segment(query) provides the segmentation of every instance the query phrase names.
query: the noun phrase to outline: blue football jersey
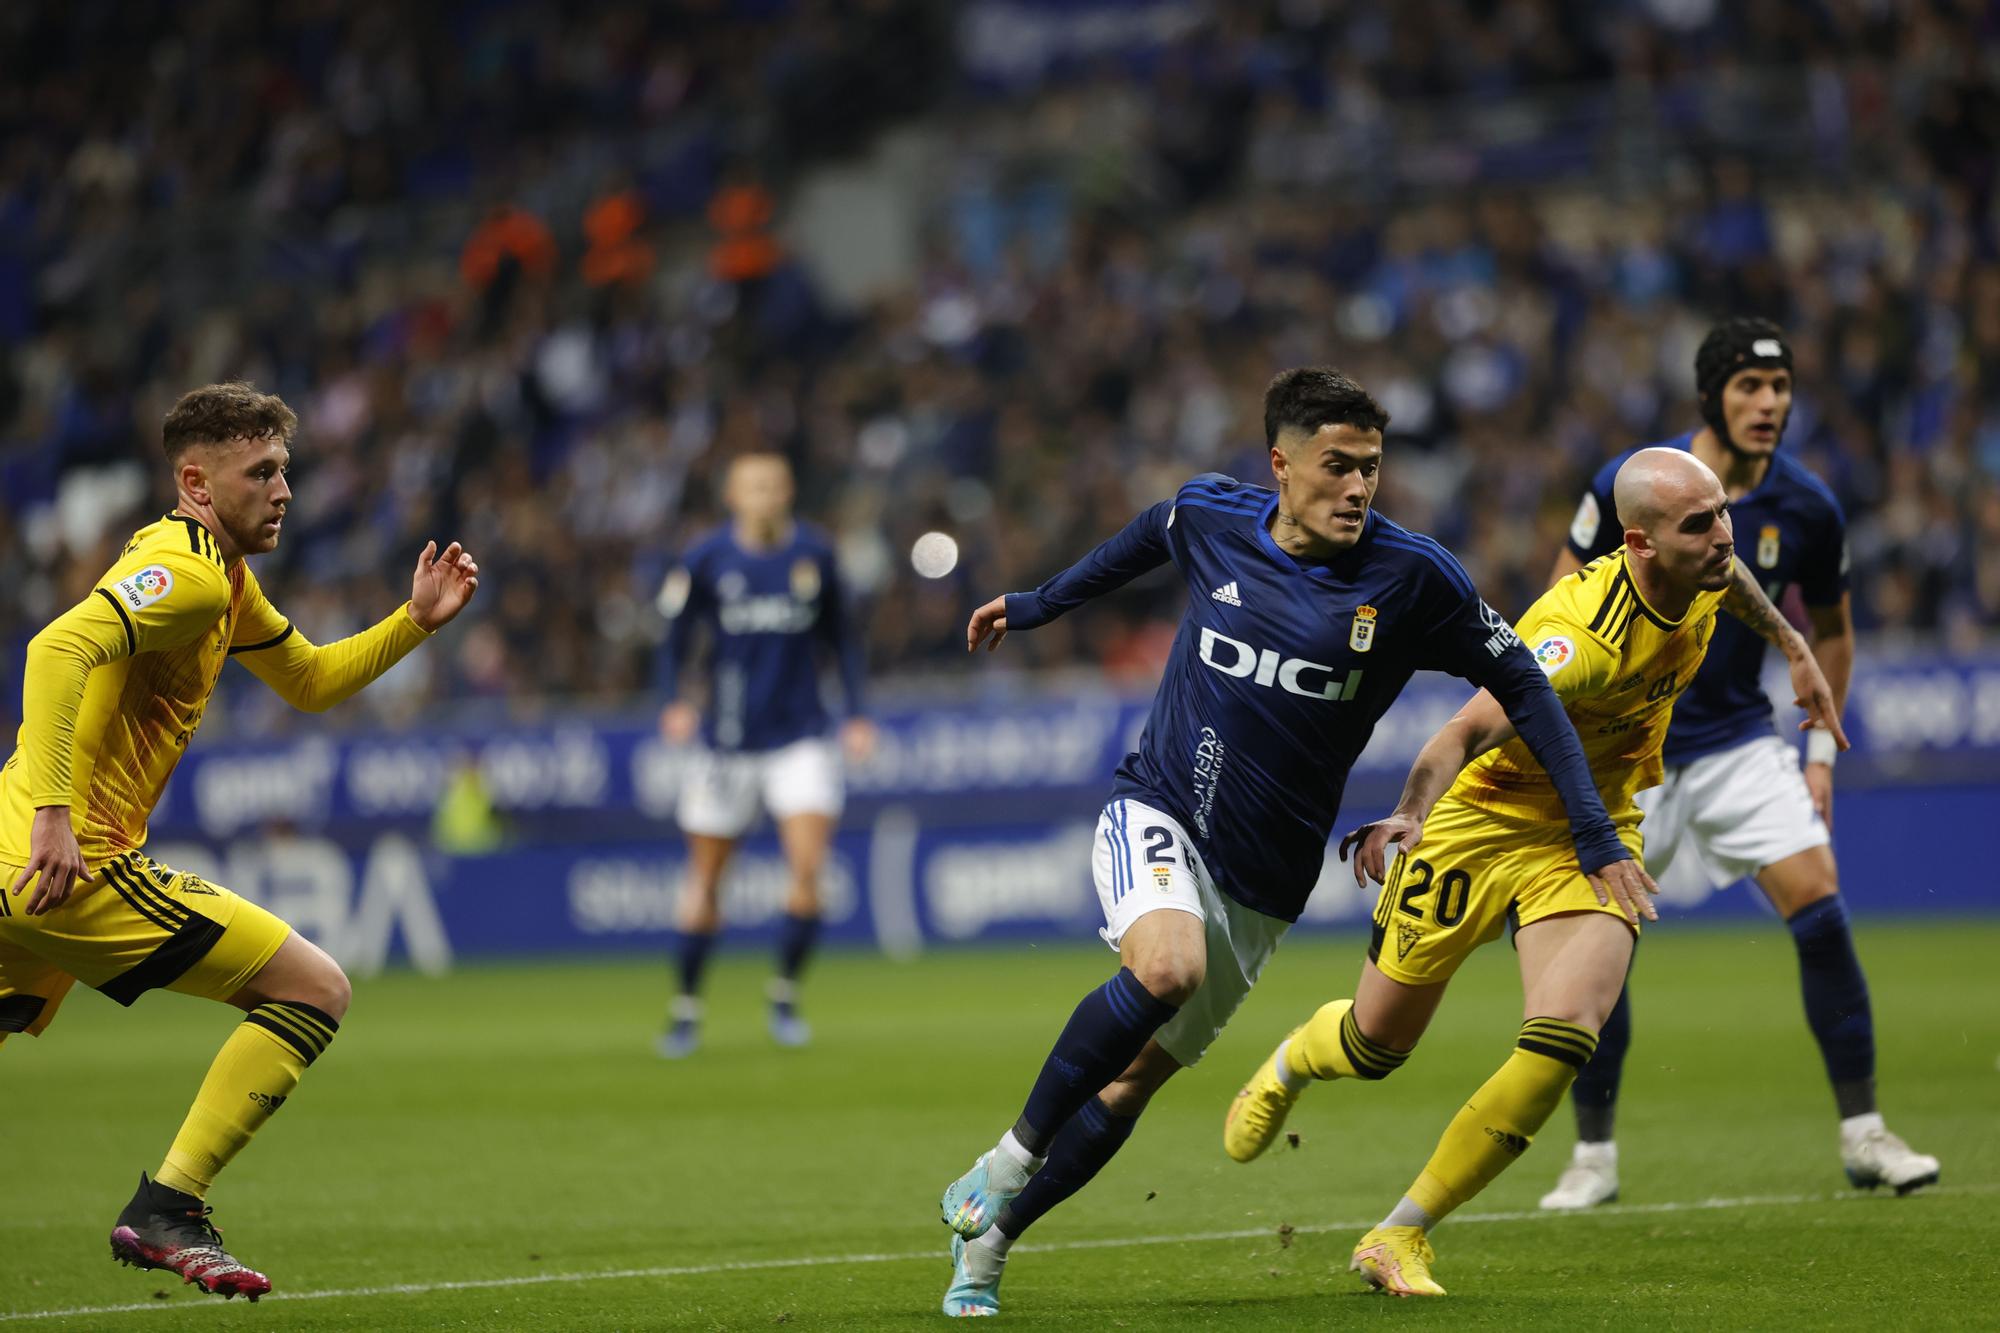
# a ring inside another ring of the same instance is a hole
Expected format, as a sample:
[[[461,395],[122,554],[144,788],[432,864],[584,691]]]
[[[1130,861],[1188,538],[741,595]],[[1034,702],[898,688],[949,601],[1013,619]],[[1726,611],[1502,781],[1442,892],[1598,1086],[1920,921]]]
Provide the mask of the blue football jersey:
[[[1780,604],[1787,589],[1796,584],[1807,607],[1837,606],[1849,585],[1843,512],[1828,486],[1782,451],[1774,455],[1762,483],[1730,505],[1737,557],[1760,579],[1770,600]],[[1774,732],[1773,709],[1761,681],[1767,641],[1727,614],[1717,617],[1713,641],[1691,684],[1675,704],[1663,754],[1664,763],[1676,766]],[[1598,471],[1572,523],[1568,546],[1585,563],[1622,546],[1622,529],[1616,517],[1612,486],[1618,469],[1637,449],[1619,455]],[[1688,450],[1696,432],[1690,431],[1659,446]]]
[[[1507,622],[1484,604],[1458,562],[1438,544],[1371,511],[1357,545],[1325,565],[1293,558],[1278,546],[1268,530],[1279,499],[1273,490],[1206,473],[1151,508],[1079,563],[1032,592],[1009,595],[1006,610],[1009,631],[1034,627],[1171,559],[1184,577],[1190,597],[1137,751],[1127,756],[1114,779],[1113,796],[1137,799],[1173,815],[1189,833],[1218,887],[1237,901],[1274,918],[1296,921],[1319,875],[1351,764],[1415,670],[1445,670],[1493,691],[1562,791],[1586,870],[1627,857],[1599,800],[1579,745],[1552,689]]]
[[[698,624],[710,627],[713,645],[709,663],[710,704],[703,717],[703,739],[712,749],[761,752],[826,732],[830,719],[821,689],[822,650],[836,657],[848,715],[861,711],[862,653],[845,601],[830,540],[816,528],[796,522],[789,538],[770,550],[749,550],[740,545],[727,525],[695,542],[668,576],[659,599],[670,625],[658,659],[657,686],[667,700],[678,696],[680,677]]]

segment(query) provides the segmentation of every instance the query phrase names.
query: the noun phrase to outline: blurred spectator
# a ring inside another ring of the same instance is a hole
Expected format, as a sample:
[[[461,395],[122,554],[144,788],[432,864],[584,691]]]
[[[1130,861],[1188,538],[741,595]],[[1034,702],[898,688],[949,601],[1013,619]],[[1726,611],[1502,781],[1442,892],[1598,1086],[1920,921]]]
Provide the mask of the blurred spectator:
[[[1705,324],[1738,309],[1780,319],[1796,344],[1799,393],[1785,445],[1831,483],[1852,519],[1856,619],[1867,634],[1981,642],[2000,624],[2000,101],[1992,90],[2000,27],[1984,3],[1728,7],[1695,0],[1412,0],[1407,4],[961,4],[956,58],[944,7],[907,0],[717,0],[693,6],[204,2],[122,10],[119,42],[100,41],[101,6],[0,5],[0,631],[17,674],[20,641],[93,580],[124,533],[167,500],[156,458],[159,415],[189,385],[237,375],[288,395],[301,413],[295,520],[259,578],[316,640],[346,632],[430,536],[464,538],[490,586],[457,647],[360,699],[364,722],[458,699],[483,710],[624,706],[643,687],[671,547],[715,517],[714,483],[733,454],[773,446],[795,459],[804,510],[837,531],[843,562],[873,604],[873,669],[929,679],[964,670],[963,615],[979,598],[1036,583],[1201,469],[1267,479],[1258,406],[1264,380],[1284,365],[1327,361],[1351,369],[1394,413],[1380,505],[1453,545],[1496,606],[1518,613],[1540,588],[1582,480],[1607,453],[1693,426],[1691,354]],[[935,146],[897,170],[924,212],[907,282],[858,308],[834,309],[790,244],[816,164],[857,159],[892,124]],[[1137,682],[1158,662],[1180,590],[1161,575],[1009,646],[1001,669],[1079,667]],[[296,725],[228,674],[210,725]],[[917,533],[953,533],[962,559],[948,579],[917,580],[906,560]]]

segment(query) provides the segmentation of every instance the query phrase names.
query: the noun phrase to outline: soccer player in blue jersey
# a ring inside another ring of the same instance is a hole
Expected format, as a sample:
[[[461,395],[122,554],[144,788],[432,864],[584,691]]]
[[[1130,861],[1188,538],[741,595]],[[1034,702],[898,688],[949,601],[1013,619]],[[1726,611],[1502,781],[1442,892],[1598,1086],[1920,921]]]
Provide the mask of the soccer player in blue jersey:
[[[1138,750],[1121,764],[1094,843],[1093,874],[1107,920],[1101,936],[1121,954],[1120,971],[1081,1000],[1048,1056],[1013,1127],[943,1194],[942,1217],[953,1230],[954,1276],[942,1308],[953,1317],[995,1314],[1007,1248],[1040,1216],[1082,1187],[1121,1148],[1152,1095],[1178,1070],[1197,1062],[1240,1004],[1317,882],[1349,769],[1409,677],[1418,669],[1447,670],[1491,691],[1562,793],[1579,865],[1606,894],[1640,913],[1653,886],[1620,840],[1595,789],[1582,748],[1543,672],[1443,547],[1372,512],[1388,415],[1349,377],[1314,367],[1280,373],[1267,388],[1264,419],[1276,491],[1213,474],[1197,477],[1072,567],[1032,591],[993,599],[972,615],[967,650],[1034,628],[1170,560],[1184,576],[1190,598]]]
[[[845,601],[829,536],[792,516],[794,485],[789,464],[779,455],[761,452],[736,458],[726,474],[724,500],[732,521],[693,544],[666,581],[659,600],[670,626],[659,660],[658,685],[667,703],[660,720],[664,737],[680,746],[700,738],[701,751],[683,785],[677,814],[690,851],[682,902],[678,992],[658,1051],[669,1059],[689,1055],[699,1042],[701,976],[721,925],[719,889],[734,849],[763,806],[776,824],[791,876],[778,940],[776,973],[769,987],[771,1036],[783,1046],[803,1046],[811,1034],[798,1012],[797,985],[820,926],[820,880],[843,801],[842,758],[828,738],[831,720],[820,688],[823,653],[836,659],[846,707],[840,742],[851,758],[864,758],[875,741],[872,724],[862,717],[862,649]],[[707,714],[680,698],[681,676],[698,625],[711,631]]]
[[[1867,984],[1853,944],[1829,841],[1835,744],[1824,728],[1807,731],[1803,769],[1793,745],[1778,735],[1761,678],[1766,640],[1726,615],[1694,680],[1675,706],[1664,749],[1665,783],[1642,796],[1647,867],[1663,881],[1677,857],[1688,857],[1714,887],[1751,876],[1785,922],[1796,943],[1808,1023],[1818,1041],[1840,1118],[1840,1148],[1846,1172],[1856,1185],[1909,1191],[1939,1179],[1939,1161],[1913,1151],[1886,1127],[1876,1105],[1874,1036]],[[1843,513],[1826,484],[1778,449],[1793,398],[1792,354],[1781,328],[1766,319],[1739,317],[1713,327],[1698,349],[1695,370],[1703,426],[1662,443],[1700,458],[1720,477],[1729,498],[1739,554],[1774,603],[1796,585],[1810,620],[1812,647],[1843,710],[1854,658]],[[1541,1200],[1543,1208],[1574,1209],[1611,1201],[1619,1191],[1613,1126],[1623,1063],[1631,1038],[1630,999],[1622,993],[1572,1091],[1580,1141],[1556,1188]],[[1622,543],[1620,528],[1609,516],[1612,478],[1634,449],[1606,463],[1583,498],[1554,571],[1557,581]]]

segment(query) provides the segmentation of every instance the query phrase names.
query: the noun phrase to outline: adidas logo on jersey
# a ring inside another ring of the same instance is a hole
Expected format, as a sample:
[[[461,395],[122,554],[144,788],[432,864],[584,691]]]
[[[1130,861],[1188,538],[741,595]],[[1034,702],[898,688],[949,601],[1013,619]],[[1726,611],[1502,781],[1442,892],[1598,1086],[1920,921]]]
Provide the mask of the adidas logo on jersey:
[[[1243,604],[1237,582],[1233,580],[1213,590],[1211,595],[1213,599],[1226,604],[1239,607]]]

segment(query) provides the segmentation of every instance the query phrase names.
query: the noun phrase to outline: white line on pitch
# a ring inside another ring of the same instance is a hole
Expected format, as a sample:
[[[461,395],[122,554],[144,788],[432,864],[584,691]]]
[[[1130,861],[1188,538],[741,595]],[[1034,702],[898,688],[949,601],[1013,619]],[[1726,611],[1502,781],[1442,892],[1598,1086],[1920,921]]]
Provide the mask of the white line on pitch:
[[[497,1278],[412,1283],[272,1294],[267,1301],[297,1301],[371,1297],[610,1281],[702,1276],[720,1273],[939,1260],[942,1246],[923,1251],[814,1256],[581,1272],[531,1274]],[[1639,1204],[1603,1205],[1578,1214],[1534,1210],[1458,1215],[1449,1219],[1451,1225],[1530,1222],[1609,1216],[1629,1216],[1859,1201],[1869,1196],[1846,1192],[1836,1194],[1769,1195]],[[1268,1238],[1277,1234],[1275,1225],[1250,1228],[1150,1236],[1091,1239],[1019,1246],[1018,1253],[1048,1253]],[[0,1322],[196,1309],[198,1305],[157,1301],[153,1302],[0,1313]],[[1293,1228],[1295,1235],[1364,1230],[1376,1223],[1370,1219],[1310,1224]],[[2000,1183],[1933,1187],[1925,1193],[1984,1194],[2000,1192]],[[203,1301],[201,1307],[220,1308],[217,1302]]]

